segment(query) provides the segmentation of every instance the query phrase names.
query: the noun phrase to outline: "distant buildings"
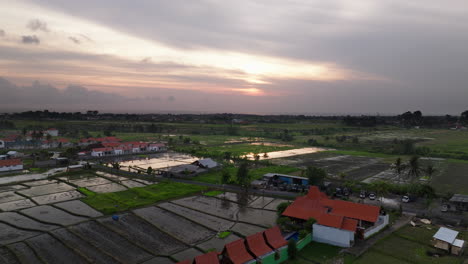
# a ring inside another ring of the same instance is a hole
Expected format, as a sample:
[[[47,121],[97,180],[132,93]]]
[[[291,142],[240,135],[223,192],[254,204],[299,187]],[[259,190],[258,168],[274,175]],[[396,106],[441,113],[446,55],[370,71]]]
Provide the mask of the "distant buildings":
[[[4,159],[0,160],[0,172],[16,171],[23,170],[23,164],[21,160],[19,159]]]
[[[105,147],[99,148],[93,148],[90,153],[91,156],[96,157],[112,156],[117,155],[132,154],[136,154],[144,152],[159,152],[166,151],[167,149],[166,145],[162,143],[133,142],[112,142],[108,141],[100,144]]]

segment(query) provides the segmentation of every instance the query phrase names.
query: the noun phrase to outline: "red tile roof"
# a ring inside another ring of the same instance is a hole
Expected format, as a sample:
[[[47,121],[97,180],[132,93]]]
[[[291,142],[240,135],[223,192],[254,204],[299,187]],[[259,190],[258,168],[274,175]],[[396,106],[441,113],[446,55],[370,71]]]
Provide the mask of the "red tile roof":
[[[249,250],[253,253],[255,257],[259,257],[266,254],[267,253],[272,251],[274,250],[267,245],[263,236],[263,232],[258,232],[260,233],[257,233],[247,237],[246,240],[247,246]]]
[[[219,263],[218,253],[216,252],[211,252],[209,253],[195,257],[194,262],[194,264],[219,264],[220,262]]]
[[[234,264],[242,264],[246,262],[254,259],[248,252],[245,246],[243,238],[238,240],[234,241],[225,245],[225,254],[233,263]]]
[[[8,159],[4,160],[0,160],[0,167],[11,166],[21,165],[23,164],[21,160],[19,159]]]
[[[116,147],[121,145],[121,143],[117,142],[105,142],[101,144],[105,147]]]
[[[111,151],[114,149],[112,148],[109,147],[105,148],[95,148],[91,150],[94,152],[102,152]]]
[[[354,231],[356,231],[357,221],[350,221],[353,219],[361,220],[371,222],[376,222],[380,212],[380,208],[377,206],[368,205],[339,200],[334,200],[330,199],[315,186],[311,186],[308,194],[305,196],[297,198],[283,213],[284,216],[306,220],[310,218],[315,218],[319,224],[332,227]]]
[[[277,249],[282,247],[288,244],[288,242],[284,239],[278,226],[276,226],[269,229],[265,230],[263,234],[268,245],[274,249]]]

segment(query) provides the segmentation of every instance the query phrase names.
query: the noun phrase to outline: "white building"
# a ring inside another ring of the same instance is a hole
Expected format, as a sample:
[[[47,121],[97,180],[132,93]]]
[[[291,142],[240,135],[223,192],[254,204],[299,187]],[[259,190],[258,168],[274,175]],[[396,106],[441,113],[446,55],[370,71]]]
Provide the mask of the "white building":
[[[51,128],[45,131],[44,132],[45,135],[47,135],[47,134],[51,136],[56,137],[59,135],[59,131],[58,130],[54,128]]]
[[[96,148],[91,150],[91,156],[98,157],[114,155],[114,152],[112,148]]]
[[[23,170],[23,164],[21,160],[19,159],[7,159],[5,160],[0,160],[0,172],[15,171],[19,170]]]

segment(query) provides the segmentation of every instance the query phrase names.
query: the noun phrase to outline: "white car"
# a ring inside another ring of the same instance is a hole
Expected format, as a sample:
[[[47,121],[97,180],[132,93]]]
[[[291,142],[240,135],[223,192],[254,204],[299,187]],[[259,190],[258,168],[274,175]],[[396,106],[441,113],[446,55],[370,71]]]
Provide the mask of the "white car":
[[[401,200],[402,200],[402,202],[406,203],[410,202],[410,197],[406,195],[404,195]]]
[[[376,198],[376,197],[375,193],[370,193],[368,197],[369,197],[370,200],[375,200]]]

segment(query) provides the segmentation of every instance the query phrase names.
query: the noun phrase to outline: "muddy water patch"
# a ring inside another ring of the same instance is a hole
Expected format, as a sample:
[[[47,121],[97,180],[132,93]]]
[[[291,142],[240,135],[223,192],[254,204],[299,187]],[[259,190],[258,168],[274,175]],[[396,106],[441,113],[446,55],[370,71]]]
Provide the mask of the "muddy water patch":
[[[23,242],[19,242],[17,243],[8,245],[7,247],[14,253],[20,262],[21,263],[26,263],[24,264],[31,263],[41,263],[41,262],[37,257],[32,249],[27,245]]]
[[[65,201],[72,200],[84,197],[84,195],[79,192],[75,190],[72,190],[72,191],[57,193],[39,196],[33,197],[32,200],[41,205],[55,203]]]
[[[40,232],[30,231],[21,230],[19,229],[3,223],[0,223],[0,245],[3,245],[22,241],[26,239],[40,234]]]
[[[172,257],[179,261],[190,259],[190,260],[196,257],[196,256],[203,255],[204,253],[194,248],[190,248],[173,255],[172,256]]]
[[[37,196],[49,194],[63,192],[72,190],[76,189],[72,186],[64,183],[52,183],[54,184],[49,184],[31,187],[30,189],[17,191],[20,193],[26,196],[33,197],[33,196]]]
[[[60,264],[64,263],[71,264],[76,264],[87,263],[87,261],[79,255],[75,253],[70,249],[65,246],[59,241],[47,233],[39,236],[29,239],[25,242],[40,256],[40,258],[46,261],[46,263],[53,264]]]
[[[285,202],[292,202],[287,200],[281,199],[276,199],[274,200],[264,207],[264,209],[269,210],[277,211],[277,206],[282,203]]]
[[[24,199],[24,197],[17,194],[13,192],[2,192],[4,193],[0,193],[0,204],[7,202],[20,200]]]
[[[99,185],[112,183],[108,180],[100,177],[83,177],[83,178],[65,179],[67,178],[63,179],[63,180],[68,182],[74,185],[81,187],[86,187]]]
[[[153,257],[153,256],[131,243],[122,236],[99,224],[93,221],[89,221],[78,225],[71,226],[69,230],[78,235],[82,239],[87,241],[107,254],[112,256],[122,263],[136,264],[149,259]]]
[[[21,200],[13,201],[0,204],[0,210],[5,211],[13,211],[22,209],[36,206],[36,204],[32,201],[29,199],[23,199]]]
[[[5,247],[0,247],[0,263],[13,264],[19,264],[19,263],[16,257],[12,251]]]
[[[135,214],[149,222],[158,228],[174,237],[183,242],[189,244],[195,244],[206,239],[215,235],[216,233],[202,226],[177,215],[168,211],[155,207],[148,207],[140,209],[133,210]]]
[[[249,204],[248,207],[260,209],[264,208],[267,205],[275,199],[271,197],[259,197],[259,198]]]
[[[23,189],[27,189],[28,187],[21,185],[8,185],[6,186],[0,186],[0,193],[10,191],[14,191]]]
[[[19,214],[15,212],[2,212],[4,213],[0,213],[0,221],[5,222],[11,225],[19,228],[40,231],[48,231],[53,230],[59,228],[59,226],[55,225],[45,224],[32,219],[23,215]]]
[[[31,208],[22,210],[21,212],[26,215],[34,219],[36,219],[42,222],[55,224],[67,226],[68,225],[72,225],[87,220],[87,218],[75,216],[58,209],[51,206],[45,205],[38,206]]]
[[[146,186],[146,185],[136,181],[130,180],[127,180],[119,182],[126,187],[129,188],[139,187],[143,187]]]
[[[124,236],[127,240],[132,241],[139,246],[156,255],[167,255],[187,248],[184,244],[165,233],[160,231],[159,229],[138,217],[132,214],[122,214],[117,222],[110,217],[102,218],[97,220],[106,227]]]
[[[231,230],[245,237],[246,237],[259,232],[261,232],[266,229],[258,226],[257,226],[244,223],[238,223],[234,225],[234,226]]]
[[[27,182],[23,183],[23,184],[31,187],[36,186],[44,185],[48,184],[57,183],[57,181],[55,180],[50,179],[52,180],[45,179],[47,180],[39,180]]]
[[[275,221],[277,217],[276,212],[269,211],[267,210],[248,208],[241,208],[239,211],[238,216],[238,220],[244,222],[250,223],[266,227],[271,227],[275,225]]]
[[[54,204],[54,206],[58,207],[64,210],[73,214],[79,215],[87,217],[98,217],[103,215],[99,212],[92,208],[86,204],[78,200],[71,200],[73,201],[68,201],[60,203]]]
[[[193,209],[202,212],[230,220],[236,220],[236,215],[239,209],[239,205],[230,201],[211,197],[201,196],[193,196],[189,197],[173,201],[173,203]]]
[[[127,188],[119,184],[115,183],[111,183],[107,184],[99,185],[87,187],[87,189],[97,193],[105,193],[122,191],[127,190]]]
[[[52,232],[54,236],[58,238],[61,242],[68,246],[68,247],[78,251],[91,263],[101,263],[108,264],[106,263],[112,264],[117,263],[115,259],[99,250],[99,249],[94,247],[89,243],[83,240],[76,235],[64,228],[62,228]]]
[[[226,192],[216,196],[216,197],[234,202],[244,206],[250,203],[258,198],[258,196],[253,195],[245,193],[245,192],[236,193],[230,192]]]
[[[216,231],[223,231],[227,230],[234,225],[234,222],[229,221],[221,218],[210,215],[197,211],[178,205],[171,203],[164,203],[157,205],[164,209],[187,218],[192,221]]]

